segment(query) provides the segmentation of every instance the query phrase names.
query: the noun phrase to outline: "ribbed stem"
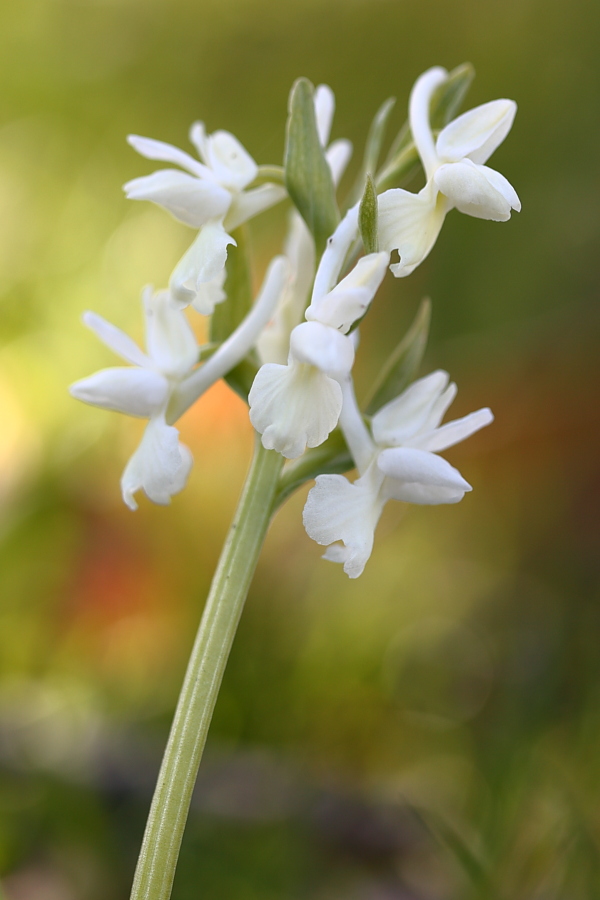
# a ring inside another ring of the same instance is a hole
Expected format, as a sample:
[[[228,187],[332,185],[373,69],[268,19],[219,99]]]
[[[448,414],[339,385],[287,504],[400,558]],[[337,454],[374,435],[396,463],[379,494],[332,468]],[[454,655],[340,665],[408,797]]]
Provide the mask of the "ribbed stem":
[[[212,584],[184,680],[151,807],[132,889],[131,900],[169,900],[181,843],[195,781],[222,678],[245,600],[272,514],[274,498],[283,459],[277,452],[265,450],[257,439],[253,461]]]

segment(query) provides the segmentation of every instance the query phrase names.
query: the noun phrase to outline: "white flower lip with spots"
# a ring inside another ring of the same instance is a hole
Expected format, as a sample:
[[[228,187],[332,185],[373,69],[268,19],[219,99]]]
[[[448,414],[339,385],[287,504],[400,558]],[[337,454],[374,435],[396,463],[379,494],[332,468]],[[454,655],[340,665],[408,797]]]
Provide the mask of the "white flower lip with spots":
[[[359,477],[352,483],[342,475],[319,475],[308,496],[303,518],[307,534],[321,545],[330,545],[325,555],[326,559],[342,563],[348,577],[355,578],[361,574],[372,550],[375,528],[385,504],[390,499],[425,505],[459,502],[471,488],[459,472],[437,453],[463,440],[494,420],[491,411],[485,407],[461,419],[441,425],[442,419],[456,394],[456,386],[450,383],[446,372],[438,371],[415,382],[397,398],[386,405],[372,417],[373,444],[370,458],[366,457],[359,469]]]
[[[427,181],[425,187],[416,195],[402,189],[390,189],[378,197],[378,222],[380,246],[388,251],[399,250],[400,262],[392,265],[391,270],[398,277],[409,275],[427,256],[435,243],[446,215],[453,208],[472,216],[495,221],[508,221],[512,210],[520,211],[521,205],[515,190],[503,175],[484,164],[510,131],[516,112],[516,105],[513,100],[499,99],[482,105],[468,111],[446,125],[435,140],[429,121],[429,108],[433,92],[443,84],[449,74],[444,68],[434,67],[420,76],[413,88],[409,106],[409,119],[413,138],[424,167]]]

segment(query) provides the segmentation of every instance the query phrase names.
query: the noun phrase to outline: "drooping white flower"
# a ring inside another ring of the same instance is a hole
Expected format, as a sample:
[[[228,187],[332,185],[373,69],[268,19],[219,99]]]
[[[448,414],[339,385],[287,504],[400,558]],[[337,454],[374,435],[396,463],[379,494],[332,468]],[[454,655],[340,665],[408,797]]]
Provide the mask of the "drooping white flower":
[[[227,131],[219,131],[207,136],[203,123],[197,121],[190,130],[190,139],[202,161],[167,143],[135,135],[128,136],[128,141],[135,150],[147,158],[175,164],[183,169],[164,169],[147,176],[134,179],[123,186],[128,199],[149,200],[165,208],[181,222],[199,230],[198,236],[176,267],[171,278],[170,287],[174,300],[184,307],[195,301],[199,311],[209,314],[221,298],[219,281],[227,256],[227,245],[236,243],[229,232],[285,197],[285,189],[269,183],[247,191],[259,171],[256,163],[236,138]]]
[[[121,484],[124,501],[132,509],[137,509],[134,493],[142,488],[155,503],[166,504],[172,495],[184,487],[192,465],[190,451],[179,442],[177,430],[166,422],[166,411],[174,389],[191,371],[198,359],[198,345],[184,314],[172,306],[167,290],[153,294],[152,288],[145,288],[142,298],[146,329],[146,354],[122,331],[92,312],[85,313],[82,320],[112,350],[133,366],[104,369],[70,387],[71,396],[93,405],[139,417],[150,419],[141,442],[127,466],[123,475]]]
[[[289,459],[299,457],[306,448],[319,446],[336,426],[342,409],[342,389],[339,383],[349,376],[354,360],[354,343],[347,333],[354,322],[364,314],[384,276],[389,258],[386,252],[365,256],[344,279],[326,294],[315,293],[306,313],[306,321],[292,330],[287,365],[272,363],[263,365],[257,375],[249,395],[251,423],[262,436],[263,447],[275,449]]]
[[[450,383],[446,372],[438,371],[415,382],[397,398],[378,411],[372,419],[372,453],[359,468],[360,476],[352,483],[342,475],[320,475],[309,493],[303,516],[304,525],[309,536],[322,545],[329,545],[324,558],[343,564],[345,572],[353,579],[360,575],[371,554],[375,529],[385,503],[390,499],[425,505],[459,502],[471,487],[461,474],[437,453],[465,439],[493,420],[492,412],[486,408],[444,425],[439,424],[456,395],[456,386]]]
[[[436,66],[419,77],[412,90],[409,108],[409,120],[414,141],[422,161],[427,180],[425,187],[416,195],[400,188],[386,191],[378,197],[378,230],[380,247],[389,251],[398,250],[401,261],[390,268],[397,277],[409,275],[426,257],[434,245],[446,215],[453,208],[474,217],[498,221],[508,221],[512,209],[519,211],[521,207],[517,194],[505,177],[484,164],[509,133],[516,113],[515,101],[501,99],[487,103],[470,110],[452,121],[434,138],[429,119],[431,96],[449,75],[445,69]]]
[[[302,321],[308,300],[315,269],[315,254],[314,241],[306,224],[298,212],[292,208],[289,217],[289,225],[283,251],[288,262],[288,279],[273,319],[264,330],[256,344],[261,362],[285,364],[288,357],[291,330]],[[315,89],[314,98],[315,114],[319,138],[332,174],[334,185],[338,185],[352,153],[352,145],[347,139],[339,139],[327,146],[335,107],[335,97],[328,85],[320,85]]]

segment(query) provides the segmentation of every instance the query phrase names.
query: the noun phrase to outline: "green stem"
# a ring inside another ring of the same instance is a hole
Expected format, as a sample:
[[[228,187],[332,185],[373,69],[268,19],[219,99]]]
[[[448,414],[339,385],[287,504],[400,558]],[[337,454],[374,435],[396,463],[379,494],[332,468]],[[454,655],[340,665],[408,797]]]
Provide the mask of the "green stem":
[[[273,511],[275,494],[283,460],[277,452],[264,450],[258,439],[253,460],[210,590],[180,695],[151,807],[132,889],[131,900],[166,900],[170,897],[179,851],[195,781],[222,678],[246,597]]]

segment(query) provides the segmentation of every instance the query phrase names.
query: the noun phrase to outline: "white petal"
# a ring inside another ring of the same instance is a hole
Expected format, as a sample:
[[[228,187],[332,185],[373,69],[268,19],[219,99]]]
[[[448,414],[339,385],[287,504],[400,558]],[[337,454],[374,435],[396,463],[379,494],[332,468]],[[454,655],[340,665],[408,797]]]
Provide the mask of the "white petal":
[[[433,453],[417,449],[401,447],[382,450],[377,461],[378,468],[387,476],[384,489],[387,496],[397,500],[427,505],[458,502],[471,487],[462,477],[459,472],[444,459]]]
[[[335,97],[331,88],[328,85],[322,84],[315,89],[314,96],[314,103],[316,123],[320,142],[324,148],[328,142],[335,108]]]
[[[189,132],[189,139],[196,149],[201,160],[205,163],[207,163],[208,146],[208,138],[205,127],[203,122],[199,121],[193,123]]]
[[[351,371],[354,361],[354,347],[350,338],[331,328],[318,322],[305,322],[294,328],[290,336],[290,355],[299,362],[316,367],[328,375],[335,377],[342,377]]]
[[[257,348],[262,363],[273,362],[283,364],[287,363],[291,330],[301,322],[305,311],[314,274],[315,260],[314,243],[306,225],[297,212],[291,211],[289,229],[285,244],[285,256],[288,262],[288,271],[285,283],[273,317],[258,337]]]
[[[337,187],[345,171],[352,154],[353,148],[352,144],[349,140],[343,139],[339,139],[331,144],[324,153],[328,164],[331,171],[333,183]]]
[[[389,253],[382,252],[370,254],[360,259],[354,268],[332,291],[310,305],[306,311],[306,320],[320,322],[338,330],[345,334],[349,331],[353,323],[364,315],[383,279],[389,262]]]
[[[373,416],[372,423],[373,436],[378,445],[399,446],[419,432],[426,425],[428,430],[433,427],[430,423],[430,414],[448,385],[449,377],[447,372],[439,370],[414,382],[399,396],[385,405]]]
[[[145,418],[149,418],[161,410],[166,403],[169,391],[168,381],[160,373],[136,367],[130,368],[115,367],[102,370],[71,385],[69,389],[71,396],[95,406]]]
[[[169,292],[163,291],[153,294],[150,288],[143,296],[146,321],[146,341],[149,354],[156,368],[166,375],[181,378],[192,369],[198,358],[198,344],[184,313],[170,302]]]
[[[183,306],[189,305],[196,297],[200,284],[213,281],[225,267],[227,256],[227,245],[237,243],[225,230],[221,222],[211,221],[202,227],[193,243],[176,266],[171,276],[170,283],[170,290],[175,300]]]
[[[250,419],[256,430],[261,433],[263,446],[267,449],[275,449],[287,458],[295,458],[301,455],[307,447],[315,447],[323,443],[337,424],[342,404],[342,391],[338,383],[311,365],[293,362],[287,366],[268,364],[261,367],[255,379],[249,395]]]
[[[503,99],[486,103],[468,111],[452,121],[441,131],[438,137],[436,147],[439,157],[444,161],[455,162],[467,157],[477,164],[485,163],[494,151],[503,141],[512,127],[517,108],[514,101]]]
[[[192,458],[188,448],[179,443],[179,435],[177,429],[171,426],[167,426],[161,417],[149,421],[139,446],[127,464],[121,480],[121,488],[124,501],[133,511],[138,507],[133,495],[142,488],[150,500],[158,504],[167,505],[172,495],[182,490],[187,480],[192,464]]]
[[[213,133],[206,138],[206,153],[205,160],[219,182],[225,187],[237,190],[243,190],[256,176],[258,168],[255,162],[238,140],[230,132],[220,130]]]
[[[314,282],[311,302],[315,302],[329,292],[336,284],[350,248],[358,236],[358,221],[359,203],[349,209],[333,233],[328,239],[326,248],[320,260]]]
[[[146,356],[132,339],[122,331],[97,314],[87,310],[82,317],[83,323],[93,331],[99,337],[101,341],[118,355],[132,364],[143,367],[152,367],[152,361]]]
[[[127,198],[135,200],[148,200],[166,209],[178,220],[192,227],[199,228],[211,218],[224,217],[231,203],[231,195],[227,190],[215,183],[197,178],[176,170],[160,170],[148,176],[137,178],[124,185]]]
[[[439,428],[419,435],[409,446],[433,452],[442,451],[464,440],[493,421],[493,415],[490,409],[483,408],[460,419],[452,421]]]
[[[374,465],[363,477],[351,483],[342,475],[321,475],[317,477],[315,486],[309,492],[303,514],[303,522],[309,537],[322,545],[331,545],[324,556],[327,560],[343,563],[346,574],[352,578],[359,577],[371,554],[375,529],[385,502],[379,491],[383,478]],[[343,546],[337,545],[338,540],[342,542]]]
[[[401,189],[390,189],[378,197],[378,232],[380,249],[390,253],[395,249],[400,253],[400,263],[389,266],[395,277],[402,277],[410,274],[424,260],[431,250],[440,232],[447,210],[447,201],[438,192],[432,180],[416,195]]]
[[[209,170],[198,161],[182,150],[164,142],[136,135],[129,135],[126,140],[136,151],[146,158],[159,161],[175,163],[200,178],[207,177],[212,180],[212,176]]]
[[[215,306],[222,302],[226,299],[226,294],[223,288],[225,280],[226,272],[224,268],[215,278],[208,282],[198,284],[196,295],[192,303],[195,310],[202,315],[208,316],[213,314]]]
[[[435,91],[449,77],[446,69],[439,67],[433,67],[420,76],[413,87],[409,102],[409,121],[414,142],[421,158],[427,179],[430,179],[438,163],[429,117],[431,99]]]
[[[437,187],[459,211],[478,218],[496,221],[507,221],[511,214],[511,208],[520,209],[520,203],[514,189],[502,175],[484,166],[474,164],[466,158],[463,162],[445,164],[438,169],[434,177]]]
[[[228,212],[224,221],[224,227],[229,230],[233,230],[248,220],[283,200],[287,195],[286,189],[279,185],[271,184],[265,184],[251,190],[235,194]]]

